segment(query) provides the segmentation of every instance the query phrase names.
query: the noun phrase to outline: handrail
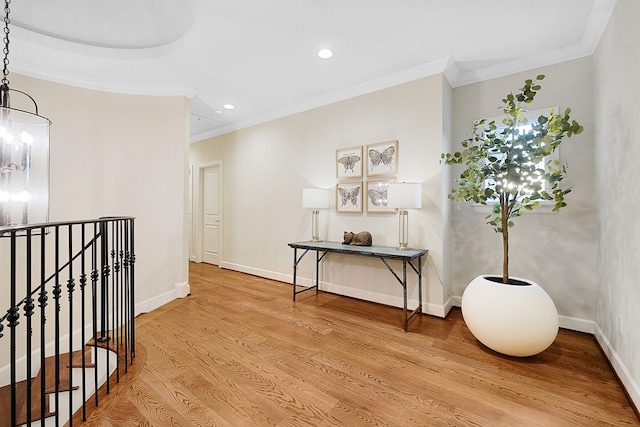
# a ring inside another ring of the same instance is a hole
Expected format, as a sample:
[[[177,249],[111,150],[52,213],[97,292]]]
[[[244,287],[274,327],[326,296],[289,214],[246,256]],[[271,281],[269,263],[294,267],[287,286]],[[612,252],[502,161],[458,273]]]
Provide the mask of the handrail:
[[[86,224],[119,220],[134,220],[136,217],[128,216],[110,216],[108,217],[102,217],[95,219],[51,222],[26,225],[4,226],[0,228],[0,237],[5,234],[18,233],[24,231],[38,229],[45,229],[58,226]]]

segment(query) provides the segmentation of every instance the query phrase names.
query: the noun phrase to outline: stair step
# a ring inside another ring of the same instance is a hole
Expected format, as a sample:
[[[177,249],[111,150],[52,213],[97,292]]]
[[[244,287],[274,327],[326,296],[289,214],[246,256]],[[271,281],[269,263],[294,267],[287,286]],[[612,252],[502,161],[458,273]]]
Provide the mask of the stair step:
[[[118,347],[112,335],[108,340],[90,340],[83,349],[73,352],[70,362],[68,353],[59,356],[59,374],[58,391],[62,393],[79,389],[79,387],[71,385],[70,376],[71,368],[82,368],[83,354],[85,361],[83,365],[87,368],[95,368],[95,364],[92,359],[93,357],[94,347],[106,349],[116,352],[116,346],[122,354],[115,354],[115,360],[122,359],[126,347],[121,343]],[[27,382],[31,380],[31,422],[41,420],[41,392],[42,370],[40,370],[36,376],[30,380],[22,381],[16,384],[16,407],[18,408],[17,425],[25,424],[27,419]],[[53,356],[45,359],[45,376],[44,381],[45,387],[44,412],[45,418],[55,416],[54,408],[49,408],[49,402],[54,402],[51,398],[55,392],[56,358]],[[16,427],[11,425],[11,386],[0,387],[0,427]],[[81,382],[81,374],[74,373],[73,382],[77,384]]]
[[[94,368],[96,364],[92,363],[92,346],[85,346],[83,350],[73,352],[70,365],[68,353],[59,356],[59,375],[58,392],[66,392],[78,389],[78,387],[70,385],[70,368],[79,368],[83,367],[82,360],[84,352],[85,368]],[[41,420],[41,391],[42,369],[31,381],[31,421]],[[19,410],[17,419],[18,425],[26,423],[27,419],[27,379],[16,384],[16,406]],[[45,359],[45,394],[55,394],[56,361],[54,356]],[[0,414],[11,414],[11,386],[0,387]],[[0,427],[11,427],[11,421],[9,416],[2,416],[0,420]],[[45,408],[44,412],[45,418],[55,414],[48,406],[49,399],[45,396]],[[75,383],[78,379],[74,375]]]

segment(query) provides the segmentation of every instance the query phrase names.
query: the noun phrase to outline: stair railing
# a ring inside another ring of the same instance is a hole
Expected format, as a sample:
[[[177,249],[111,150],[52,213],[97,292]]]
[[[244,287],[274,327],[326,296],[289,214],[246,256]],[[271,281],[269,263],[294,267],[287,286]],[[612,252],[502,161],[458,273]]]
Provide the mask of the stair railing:
[[[118,382],[122,368],[125,373],[135,357],[134,246],[134,217],[109,217],[92,220],[49,223],[0,229],[0,347],[0,427],[26,425],[38,420],[44,426],[46,417],[55,417],[55,425],[72,424],[74,413],[79,410],[71,394],[78,388],[82,394],[82,419],[86,419],[88,401],[93,393],[93,405],[98,406],[98,392],[102,381],[106,382],[106,393],[110,391],[112,370]],[[61,396],[64,392],[67,402],[63,408]],[[79,379],[73,376],[79,368]],[[1,311],[8,301],[6,312]],[[2,389],[8,397],[1,396]],[[98,348],[107,349],[98,353]]]

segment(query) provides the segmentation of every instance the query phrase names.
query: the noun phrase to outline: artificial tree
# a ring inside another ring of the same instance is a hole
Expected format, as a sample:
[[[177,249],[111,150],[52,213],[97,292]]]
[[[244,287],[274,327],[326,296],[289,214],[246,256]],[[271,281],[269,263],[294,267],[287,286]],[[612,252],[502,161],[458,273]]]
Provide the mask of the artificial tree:
[[[528,79],[516,94],[510,93],[502,100],[504,116],[501,125],[492,120],[483,119],[474,123],[472,136],[461,143],[463,150],[452,153],[443,153],[442,158],[447,165],[464,164],[466,168],[457,180],[457,187],[452,189],[448,197],[454,201],[493,204],[492,211],[486,218],[495,231],[502,234],[503,248],[503,264],[502,283],[509,284],[509,228],[514,225],[513,219],[525,211],[540,207],[543,200],[554,202],[554,213],[566,205],[565,196],[572,190],[560,188],[560,184],[566,175],[566,166],[554,159],[542,164],[544,158],[558,149],[563,139],[582,132],[583,128],[578,122],[570,118],[570,107],[557,114],[552,108],[547,115],[541,115],[534,121],[527,121],[525,107],[532,103],[541,86],[538,82],[544,79],[545,75],[538,75],[535,80]]]

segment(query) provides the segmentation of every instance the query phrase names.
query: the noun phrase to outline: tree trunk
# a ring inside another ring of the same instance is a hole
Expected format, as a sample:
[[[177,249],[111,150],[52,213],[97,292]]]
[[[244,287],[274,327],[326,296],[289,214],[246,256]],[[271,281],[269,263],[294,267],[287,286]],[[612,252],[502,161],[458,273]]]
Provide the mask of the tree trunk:
[[[502,281],[504,284],[508,284],[509,276],[508,266],[509,262],[509,229],[508,225],[509,215],[508,208],[509,210],[509,197],[508,193],[503,193],[500,195],[501,213],[501,221],[503,244],[503,277]]]

